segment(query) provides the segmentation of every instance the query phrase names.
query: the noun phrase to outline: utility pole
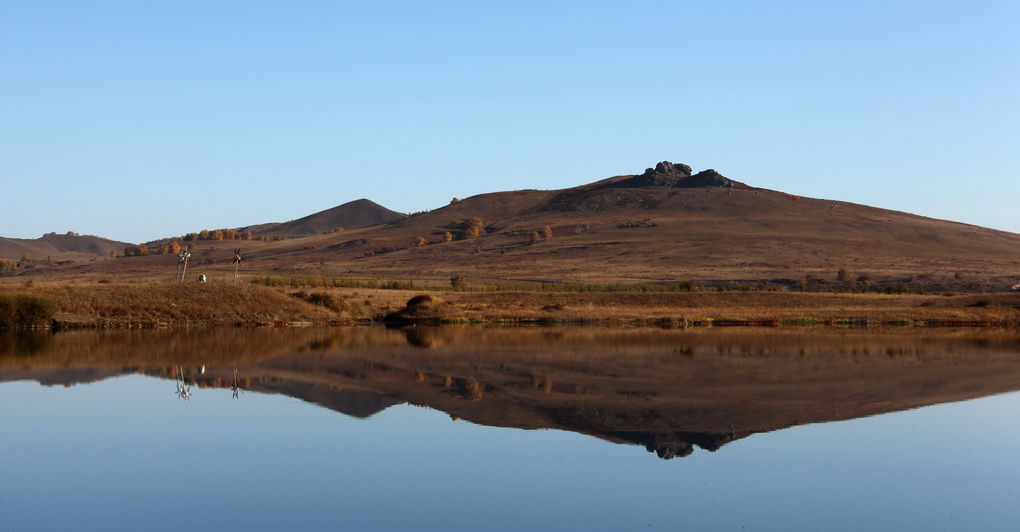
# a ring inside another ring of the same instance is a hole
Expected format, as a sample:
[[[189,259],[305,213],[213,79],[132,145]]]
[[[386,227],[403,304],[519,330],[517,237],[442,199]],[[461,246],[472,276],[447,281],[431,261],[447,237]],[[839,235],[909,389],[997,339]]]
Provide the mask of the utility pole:
[[[191,253],[183,249],[178,256],[179,260],[178,267],[179,277],[178,282],[183,283],[185,278],[187,263]]]

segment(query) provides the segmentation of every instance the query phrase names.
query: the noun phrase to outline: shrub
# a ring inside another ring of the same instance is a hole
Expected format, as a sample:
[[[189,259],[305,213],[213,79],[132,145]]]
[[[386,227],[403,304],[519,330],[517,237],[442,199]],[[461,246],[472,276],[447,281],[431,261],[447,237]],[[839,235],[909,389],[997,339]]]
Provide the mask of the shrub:
[[[443,237],[443,242],[445,243],[452,242],[453,240],[453,234],[450,232],[444,232]]]
[[[553,236],[553,232],[552,228],[548,225],[546,225],[543,229],[542,236],[546,239],[551,239]]]
[[[13,260],[7,259],[0,259],[0,272],[12,272],[16,270],[17,264]]]
[[[451,287],[455,290],[464,290],[467,285],[467,281],[465,277],[461,276],[450,277]]]
[[[416,247],[421,247],[426,245],[427,241],[424,236],[418,236],[415,240],[413,244]]]
[[[463,234],[464,234],[464,239],[474,239],[479,237],[481,233],[481,227],[473,225],[465,230]]]
[[[56,309],[56,304],[51,300],[39,297],[23,295],[0,295],[0,328],[30,328],[40,326],[53,319]]]
[[[350,304],[345,300],[333,294],[325,293],[308,293],[304,291],[298,291],[295,296],[317,306],[321,306],[339,313],[350,312],[351,308]]]
[[[639,220],[632,220],[626,221],[616,227],[620,228],[628,228],[651,227],[656,227],[657,223],[653,222],[650,218]]]

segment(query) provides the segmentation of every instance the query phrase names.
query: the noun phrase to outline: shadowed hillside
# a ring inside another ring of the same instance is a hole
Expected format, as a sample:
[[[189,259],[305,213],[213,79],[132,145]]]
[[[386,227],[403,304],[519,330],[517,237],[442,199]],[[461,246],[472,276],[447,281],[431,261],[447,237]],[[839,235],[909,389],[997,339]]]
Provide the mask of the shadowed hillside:
[[[300,236],[319,235],[339,228],[350,229],[392,221],[402,218],[403,214],[393,211],[367,199],[359,199],[290,222],[275,224],[266,224],[242,228],[241,232],[251,230],[255,236],[273,236],[277,235]]]

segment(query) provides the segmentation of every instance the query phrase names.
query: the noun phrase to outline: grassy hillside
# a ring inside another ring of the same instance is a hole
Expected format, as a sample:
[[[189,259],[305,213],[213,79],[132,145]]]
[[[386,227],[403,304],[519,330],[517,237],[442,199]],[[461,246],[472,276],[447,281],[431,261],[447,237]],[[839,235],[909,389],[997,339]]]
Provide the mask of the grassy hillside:
[[[262,242],[196,242],[190,271],[219,279],[233,279],[233,249],[240,246],[245,256],[240,268],[242,276],[319,276],[334,279],[417,280],[447,285],[452,277],[462,277],[472,286],[551,284],[694,285],[701,288],[750,288],[772,290],[920,291],[961,292],[1006,291],[1020,280],[1020,235],[974,226],[837,201],[807,198],[753,187],[708,170],[692,175],[688,167],[662,163],[644,174],[615,177],[564,190],[526,190],[481,194],[429,212],[341,232]],[[73,276],[81,279],[174,277],[175,256],[147,256],[51,268],[30,274],[41,279]]]

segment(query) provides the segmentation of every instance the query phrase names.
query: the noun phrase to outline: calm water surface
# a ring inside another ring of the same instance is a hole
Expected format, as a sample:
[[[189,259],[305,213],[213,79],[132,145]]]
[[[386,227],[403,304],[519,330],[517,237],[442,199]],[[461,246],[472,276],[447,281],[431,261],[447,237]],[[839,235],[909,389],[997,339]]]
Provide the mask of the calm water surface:
[[[82,333],[0,338],[0,530],[279,530],[283,529],[464,530],[1012,530],[1020,519],[1020,335],[1010,331],[736,330],[667,331],[628,329],[422,329],[407,331],[372,328],[351,329]]]

